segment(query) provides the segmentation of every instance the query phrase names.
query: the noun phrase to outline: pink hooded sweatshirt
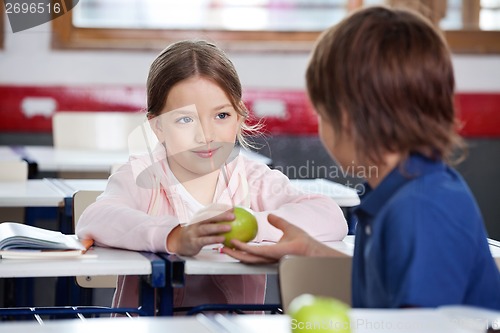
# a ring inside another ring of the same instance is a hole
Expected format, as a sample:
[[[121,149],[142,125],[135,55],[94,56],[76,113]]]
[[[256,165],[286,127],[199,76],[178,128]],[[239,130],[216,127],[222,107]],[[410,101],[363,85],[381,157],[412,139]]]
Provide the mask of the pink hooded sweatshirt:
[[[168,166],[165,149],[160,145],[154,149],[152,156],[146,155],[131,156],[130,161],[110,177],[106,189],[98,199],[84,211],[77,225],[76,234],[83,239],[93,239],[98,246],[122,248],[137,251],[160,252],[167,252],[167,236],[177,225],[187,225],[203,206],[195,200],[175,178]],[[258,221],[258,233],[254,241],[279,241],[283,232],[267,223],[267,215],[272,213],[298,226],[320,241],[332,241],[341,240],[347,235],[347,225],[341,209],[332,199],[324,196],[304,193],[293,187],[287,177],[279,171],[271,169],[265,165],[238,155],[225,166],[226,176],[221,172],[216,189],[213,202],[217,204],[237,205],[252,209]],[[265,275],[246,275],[242,276],[222,275],[208,275],[204,276],[187,276],[185,288],[174,289],[174,307],[188,307],[204,304],[260,304],[264,303],[266,280]],[[139,291],[138,276],[120,276],[118,282],[113,301],[114,307],[137,307]]]

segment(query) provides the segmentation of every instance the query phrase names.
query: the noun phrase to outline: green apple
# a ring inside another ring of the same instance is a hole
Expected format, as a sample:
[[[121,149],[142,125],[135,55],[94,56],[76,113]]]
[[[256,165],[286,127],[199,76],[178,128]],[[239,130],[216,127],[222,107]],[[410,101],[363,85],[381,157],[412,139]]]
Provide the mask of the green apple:
[[[231,224],[231,229],[229,232],[221,234],[226,237],[223,243],[226,247],[234,248],[234,247],[231,243],[231,239],[236,239],[241,241],[246,242],[250,241],[256,237],[258,229],[257,221],[254,215],[243,207],[235,207],[234,210],[235,219],[232,221],[223,221],[218,223]]]
[[[292,333],[302,333],[306,332],[311,333],[327,333],[351,333],[351,328],[349,314],[350,307],[337,299],[312,295],[310,294],[304,294],[293,299],[289,306],[289,314],[291,318]]]

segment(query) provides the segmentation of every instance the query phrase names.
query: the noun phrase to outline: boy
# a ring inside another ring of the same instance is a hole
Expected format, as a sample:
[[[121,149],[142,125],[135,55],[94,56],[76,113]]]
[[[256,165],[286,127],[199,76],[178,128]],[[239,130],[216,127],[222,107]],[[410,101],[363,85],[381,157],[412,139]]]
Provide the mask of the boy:
[[[365,193],[355,213],[358,220],[353,261],[353,306],[374,308],[433,307],[449,304],[462,304],[500,309],[500,274],[491,256],[480,211],[469,189],[459,174],[448,165],[453,150],[463,145],[457,133],[454,105],[454,77],[449,51],[443,38],[425,19],[411,12],[378,7],[372,7],[358,11],[322,34],[315,47],[306,74],[308,93],[319,116],[319,134],[323,145],[342,168],[353,165],[357,168],[376,168],[377,173],[368,173]],[[224,252],[244,262],[252,263],[276,261],[285,254],[320,256],[341,255],[279,217],[270,215],[268,221],[285,232],[283,238],[275,246],[260,248],[233,241],[237,251],[225,248]]]

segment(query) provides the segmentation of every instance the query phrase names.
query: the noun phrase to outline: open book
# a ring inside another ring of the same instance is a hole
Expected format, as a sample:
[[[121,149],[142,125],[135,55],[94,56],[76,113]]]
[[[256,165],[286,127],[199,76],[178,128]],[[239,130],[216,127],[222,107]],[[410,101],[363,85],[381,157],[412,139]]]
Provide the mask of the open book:
[[[60,232],[48,230],[19,223],[13,222],[4,222],[0,224],[0,256],[2,259],[13,258],[50,258],[74,256],[81,256],[93,244],[93,240],[79,240],[73,235],[65,235]]]

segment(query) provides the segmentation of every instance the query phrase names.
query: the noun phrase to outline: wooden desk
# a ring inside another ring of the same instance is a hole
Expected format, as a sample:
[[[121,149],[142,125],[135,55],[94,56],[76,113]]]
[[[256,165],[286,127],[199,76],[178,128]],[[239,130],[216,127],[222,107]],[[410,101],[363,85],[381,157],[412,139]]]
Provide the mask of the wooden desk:
[[[34,321],[14,322],[1,322],[2,330],[6,332],[33,333],[59,333],[82,332],[106,332],[141,333],[162,333],[171,332],[194,333],[214,333],[204,322],[203,320],[199,320],[195,317],[155,318],[149,318],[143,317],[134,319],[126,318],[109,318],[91,319],[82,321],[77,319],[44,321],[43,326]]]
[[[13,160],[20,160],[21,158],[16,152],[9,147],[7,146],[0,146],[0,161],[2,160],[6,161]]]
[[[0,207],[58,207],[63,204],[64,194],[57,189],[50,181],[41,179],[31,179],[21,182],[0,182]]]
[[[15,205],[16,207],[37,206],[62,206],[64,198],[71,198],[74,193],[79,190],[95,190],[104,191],[107,183],[107,179],[61,179],[47,178],[42,180],[28,180],[25,185],[17,183],[0,182],[0,206],[8,206]],[[292,184],[308,192],[321,194],[329,196],[333,199],[342,207],[350,207],[359,204],[359,197],[354,190],[343,185],[326,180],[320,179],[314,180],[291,180]]]
[[[72,180],[52,179],[47,178],[43,179],[31,179],[21,182],[0,182],[0,207],[13,207],[34,208],[38,209],[43,208],[64,208],[59,230],[64,233],[71,233],[73,228],[72,225],[72,198],[74,193],[79,190],[104,190],[107,180],[96,180],[90,179]],[[29,214],[26,218],[28,224],[33,224],[32,218]]]
[[[416,333],[484,333],[489,325],[500,329],[500,312],[496,312],[474,308],[457,306],[458,307],[444,307],[436,309],[351,309],[350,314],[350,326],[353,333],[395,332]],[[226,332],[267,332],[282,333],[291,331],[291,326],[295,323],[287,316],[235,316],[227,318],[216,316],[211,319],[216,322],[213,327],[219,326],[219,331]]]
[[[218,251],[218,247],[207,246],[200,253],[193,257],[177,256],[183,263],[182,271],[177,272],[180,274],[193,275],[254,275],[263,274],[276,275],[278,271],[278,264],[254,265],[250,265],[244,264],[233,258]],[[354,249],[354,236],[347,236],[341,241],[324,243],[329,246],[352,257]],[[265,246],[275,244],[270,242],[264,242],[255,246]]]
[[[148,282],[144,279],[141,290],[143,293],[143,306],[147,315],[154,315],[156,306],[154,303],[154,288],[162,288],[166,285],[165,266],[164,260],[152,253],[142,253],[118,249],[94,247],[80,258],[36,259],[0,259],[0,278],[52,277],[92,276],[113,275],[133,275],[148,276]]]
[[[210,316],[199,315],[191,317],[155,318],[144,317],[134,319],[122,318],[104,319],[44,321],[44,325],[40,325],[35,322],[10,322],[2,323],[2,329],[11,332],[36,333],[96,332],[140,332],[149,333],[180,332],[189,333],[220,332],[225,333],[230,332],[259,333],[263,332],[284,333],[289,333],[294,322],[288,315],[247,315],[225,316],[220,315]],[[500,321],[500,313],[465,307],[446,307],[435,309],[351,309],[350,314],[350,322],[352,333],[404,332],[409,333],[484,333],[488,325],[498,328]]]
[[[495,240],[491,239],[488,239],[488,241],[492,255],[495,259],[497,266],[499,269],[500,271],[500,241]]]
[[[0,207],[60,207],[64,205],[64,199],[71,198],[76,191],[81,190],[104,190],[108,180],[100,179],[83,179],[67,180],[47,178],[43,179],[31,179],[19,182],[0,182]]]
[[[250,265],[244,264],[233,258],[221,253],[212,246],[206,246],[198,255],[191,257],[163,254],[158,254],[166,260],[167,270],[167,276],[169,279],[165,288],[171,290],[166,293],[173,295],[173,288],[179,288],[184,286],[184,280],[186,275],[257,275],[261,274],[272,275],[278,275],[278,264],[254,265]],[[326,243],[330,246],[352,256],[354,236],[348,236],[342,241]],[[173,305],[173,298],[168,298],[166,306],[170,309],[166,313],[172,313]],[[264,243],[256,246],[265,246],[273,243]]]
[[[179,274],[194,275],[254,275],[263,274],[276,275],[278,272],[278,264],[256,265],[251,265],[243,264],[237,260],[218,251],[218,247],[209,246],[203,249],[200,253],[193,257],[179,256],[183,263],[182,272],[178,272]],[[335,249],[352,257],[354,249],[354,236],[347,236],[341,241],[324,243]],[[264,242],[255,246],[265,246],[275,244],[270,242]]]
[[[82,190],[97,191],[103,191],[106,187],[108,180],[106,179],[70,179],[50,178],[46,178],[43,180],[50,184],[51,187],[65,198],[72,200],[73,195],[78,191]]]
[[[358,195],[355,189],[351,188],[335,182],[329,180],[323,179],[292,179],[291,181],[293,185],[294,185],[303,191],[309,193],[317,193],[325,195],[330,197],[335,200],[337,204],[341,207],[352,207],[356,206],[360,204],[360,200]]]
[[[26,159],[36,162],[40,172],[98,172],[109,173],[113,165],[127,163],[129,156],[128,152],[102,151],[69,150],[63,149],[56,149],[51,146],[26,146],[22,147],[18,147],[17,151]]]

